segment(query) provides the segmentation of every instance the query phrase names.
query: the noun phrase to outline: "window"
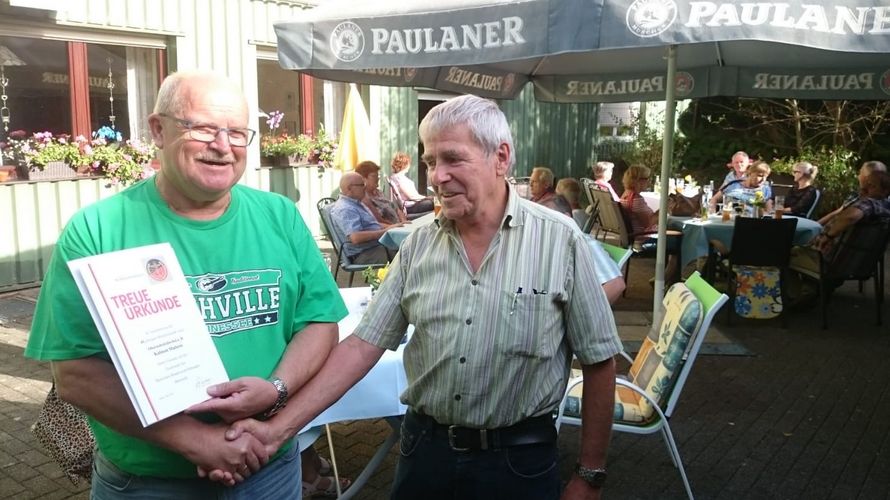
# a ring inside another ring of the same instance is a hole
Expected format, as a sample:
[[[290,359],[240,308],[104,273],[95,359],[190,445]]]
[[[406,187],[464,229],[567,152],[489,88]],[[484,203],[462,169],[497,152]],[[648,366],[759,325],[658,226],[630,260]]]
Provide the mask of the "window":
[[[54,134],[88,135],[104,126],[113,126],[126,138],[148,138],[147,117],[151,111],[160,82],[159,49],[126,47],[116,45],[59,41],[24,37],[0,36],[0,61],[7,84],[0,89],[6,96],[6,108],[0,116],[8,117],[8,131],[23,130],[29,134],[48,130]],[[71,75],[86,82],[80,95],[72,95],[70,80]],[[7,136],[0,128],[0,142]],[[78,110],[76,116],[72,116],[72,109]],[[109,89],[109,80],[115,84]]]
[[[23,130],[30,133],[44,131],[49,131],[55,134],[71,132],[71,115],[69,77],[69,66],[66,42],[28,38],[0,36],[0,64],[6,83],[5,87],[0,86],[0,90],[6,97],[6,109],[0,113],[4,118],[8,118],[8,131]],[[5,132],[0,129],[0,139],[5,138]]]

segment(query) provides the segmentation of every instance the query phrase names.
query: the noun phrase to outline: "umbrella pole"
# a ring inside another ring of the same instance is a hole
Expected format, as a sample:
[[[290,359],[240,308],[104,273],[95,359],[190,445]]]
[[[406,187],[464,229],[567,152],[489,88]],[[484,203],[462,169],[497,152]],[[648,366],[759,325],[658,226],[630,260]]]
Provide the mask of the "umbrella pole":
[[[657,246],[653,306],[653,320],[655,325],[661,320],[659,311],[664,294],[664,272],[666,257],[667,204],[669,192],[669,179],[671,174],[675,117],[676,45],[671,45],[668,49],[668,63],[666,83],[666,102],[661,172],[660,203],[658,218],[658,242]]]

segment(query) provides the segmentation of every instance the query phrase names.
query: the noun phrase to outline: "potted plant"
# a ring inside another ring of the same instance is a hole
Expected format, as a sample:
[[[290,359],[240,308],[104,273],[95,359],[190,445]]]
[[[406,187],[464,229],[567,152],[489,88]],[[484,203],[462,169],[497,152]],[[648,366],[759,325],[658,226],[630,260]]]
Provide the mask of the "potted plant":
[[[80,136],[73,141],[68,134],[62,134],[55,136],[50,132],[42,132],[34,133],[29,137],[25,131],[17,130],[9,133],[7,147],[4,149],[9,158],[17,164],[17,178],[27,180],[75,178],[77,168],[83,165],[80,149]]]
[[[102,137],[96,137],[86,149],[88,165],[92,174],[102,176],[109,180],[107,187],[119,184],[125,186],[129,185],[149,177],[156,172],[150,165],[157,151],[153,143],[132,139],[121,142],[108,142]]]
[[[285,130],[280,133],[277,132],[285,115],[280,111],[276,110],[269,113],[266,122],[269,128],[269,133],[261,137],[260,147],[262,156],[270,159],[272,165],[286,167],[299,162],[301,158],[305,158],[309,150],[310,138],[304,135],[292,136]]]
[[[311,139],[311,143],[309,148],[308,157],[310,164],[317,165],[320,177],[323,173],[325,168],[329,168],[333,167],[333,163],[338,145],[337,140],[328,136],[325,131],[323,126],[320,126],[319,132]]]

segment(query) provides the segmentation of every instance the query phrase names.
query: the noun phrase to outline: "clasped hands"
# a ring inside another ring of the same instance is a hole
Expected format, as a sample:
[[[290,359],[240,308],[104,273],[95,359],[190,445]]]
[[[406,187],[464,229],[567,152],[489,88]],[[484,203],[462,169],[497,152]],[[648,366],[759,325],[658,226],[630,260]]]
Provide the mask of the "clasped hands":
[[[197,476],[232,486],[245,480],[266,464],[283,443],[287,436],[275,435],[268,424],[252,418],[272,406],[277,397],[277,390],[269,381],[258,377],[244,377],[210,387],[207,392],[213,398],[185,409],[187,414],[214,413],[226,423],[213,425],[210,442],[200,443],[197,451],[188,457],[197,467]]]

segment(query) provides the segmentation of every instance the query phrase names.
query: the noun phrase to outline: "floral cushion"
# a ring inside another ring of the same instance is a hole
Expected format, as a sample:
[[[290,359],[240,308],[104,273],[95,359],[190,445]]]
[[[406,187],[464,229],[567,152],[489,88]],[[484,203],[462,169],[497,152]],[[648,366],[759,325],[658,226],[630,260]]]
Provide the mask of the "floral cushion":
[[[739,266],[734,266],[733,270],[736,275],[736,286],[734,306],[736,312],[739,316],[748,318],[765,319],[777,317],[783,310],[780,281],[780,269],[773,267]]]
[[[643,342],[639,352],[635,358],[627,378],[642,389],[661,406],[665,404],[684,359],[686,351],[691,335],[700,328],[704,316],[702,305],[692,292],[681,282],[672,286],[664,298],[663,319],[658,328],[653,328]],[[656,410],[641,396],[624,386],[616,386],[613,420],[623,423],[643,425],[652,420]],[[578,385],[571,391],[566,406],[565,415],[579,417],[582,385]],[[576,371],[572,376],[580,376],[580,371]]]

